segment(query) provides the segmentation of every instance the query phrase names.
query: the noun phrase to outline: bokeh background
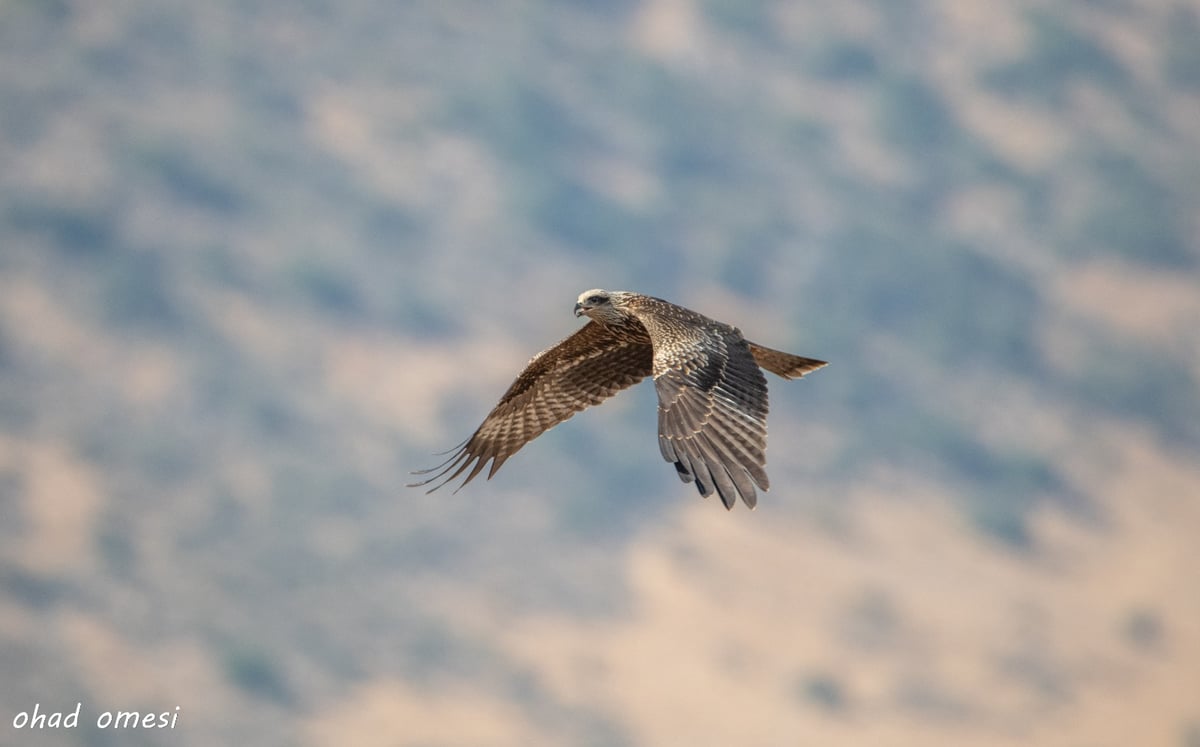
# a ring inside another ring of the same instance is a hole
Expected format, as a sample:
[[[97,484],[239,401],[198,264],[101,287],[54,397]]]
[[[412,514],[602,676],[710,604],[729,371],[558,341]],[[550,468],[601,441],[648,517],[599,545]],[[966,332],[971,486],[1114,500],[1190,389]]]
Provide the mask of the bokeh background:
[[[47,745],[399,745],[411,747],[729,745],[1200,745],[1200,3],[1169,0],[962,2],[957,0],[508,2],[5,0],[0,21],[0,743]],[[550,432],[509,462],[494,480],[428,496],[403,485],[471,431],[531,354],[576,330],[575,295],[595,286],[661,295],[738,326],[762,343],[833,362],[799,383],[771,379],[770,491],[755,512],[702,501],[657,454],[653,388],[646,383]],[[102,731],[93,722],[103,710],[170,711],[181,708],[175,730]],[[69,710],[80,701],[83,722],[74,730],[14,730],[19,712]]]

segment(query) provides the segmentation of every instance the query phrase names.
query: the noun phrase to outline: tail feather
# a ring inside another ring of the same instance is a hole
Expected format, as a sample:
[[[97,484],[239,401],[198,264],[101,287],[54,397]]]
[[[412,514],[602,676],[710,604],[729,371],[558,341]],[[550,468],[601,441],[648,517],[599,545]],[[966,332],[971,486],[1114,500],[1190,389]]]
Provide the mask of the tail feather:
[[[791,354],[765,347],[748,341],[749,347],[758,365],[766,370],[786,379],[793,379],[798,378],[827,365],[826,361],[809,358]]]

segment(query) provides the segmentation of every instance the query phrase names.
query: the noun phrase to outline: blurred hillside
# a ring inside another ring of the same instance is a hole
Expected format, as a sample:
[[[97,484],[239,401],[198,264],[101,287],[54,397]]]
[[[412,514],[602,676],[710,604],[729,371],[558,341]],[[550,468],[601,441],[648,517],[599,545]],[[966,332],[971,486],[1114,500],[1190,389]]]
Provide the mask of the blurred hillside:
[[[1200,3],[1121,0],[1058,3],[637,1],[534,3],[176,3],[10,0],[0,13],[0,744],[712,745],[1200,745],[1200,544]],[[531,355],[578,328],[570,306],[589,287],[641,290],[737,325],[759,342],[833,362],[801,383],[771,379],[770,491],[754,513],[702,501],[657,454],[653,388],[644,384],[544,435],[490,481],[428,496],[402,485],[470,432]],[[176,730],[115,733],[92,726],[102,710],[172,711],[182,709]],[[20,711],[71,709],[84,703],[79,729],[32,732],[11,727]]]

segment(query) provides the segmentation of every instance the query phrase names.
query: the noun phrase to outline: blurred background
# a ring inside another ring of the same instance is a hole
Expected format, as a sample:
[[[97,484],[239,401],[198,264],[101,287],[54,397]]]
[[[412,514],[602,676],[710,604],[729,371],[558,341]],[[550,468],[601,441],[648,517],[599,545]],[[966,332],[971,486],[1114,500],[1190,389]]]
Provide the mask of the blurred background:
[[[7,0],[0,14],[0,744],[529,746],[772,745],[1200,745],[1200,3],[1117,0],[1052,2],[635,0],[536,2],[183,2]],[[489,481],[428,496],[403,484],[472,431],[531,355],[575,331],[574,298],[592,286],[657,294],[738,326],[757,342],[832,362],[801,382],[771,379],[770,491],[754,512],[701,500],[657,454],[653,386],[643,384],[545,434]],[[97,730],[103,710],[174,711],[175,730]],[[19,712],[71,710],[81,702],[81,726],[69,731],[13,729]]]

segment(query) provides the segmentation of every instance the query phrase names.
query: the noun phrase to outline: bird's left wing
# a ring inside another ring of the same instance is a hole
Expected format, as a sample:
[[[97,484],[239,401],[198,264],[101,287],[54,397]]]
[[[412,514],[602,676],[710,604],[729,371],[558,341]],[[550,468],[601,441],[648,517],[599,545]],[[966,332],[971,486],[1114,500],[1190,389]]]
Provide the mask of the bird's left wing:
[[[646,330],[639,325],[613,328],[591,321],[577,332],[532,359],[471,437],[461,445],[447,461],[436,467],[414,473],[432,475],[408,487],[424,486],[439,481],[427,491],[431,493],[470,469],[460,488],[477,476],[490,460],[491,464],[487,477],[491,478],[505,461],[531,440],[585,408],[597,404],[648,376],[652,370],[652,348]]]

